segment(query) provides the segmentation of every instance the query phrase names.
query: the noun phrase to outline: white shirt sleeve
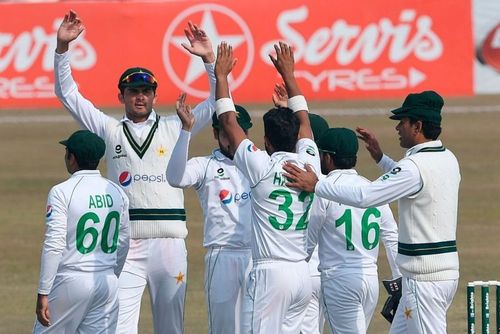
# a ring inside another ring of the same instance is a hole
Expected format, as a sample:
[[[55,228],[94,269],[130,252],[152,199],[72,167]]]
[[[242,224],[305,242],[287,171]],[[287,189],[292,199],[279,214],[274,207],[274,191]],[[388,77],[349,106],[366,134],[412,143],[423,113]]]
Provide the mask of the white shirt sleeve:
[[[326,211],[327,205],[326,201],[318,197],[315,197],[311,208],[309,222],[307,229],[307,247],[308,259],[312,256],[318,242],[319,233],[323,227],[326,215]]]
[[[66,244],[67,222],[67,207],[62,193],[57,190],[57,188],[52,188],[48,195],[46,219],[46,227],[43,246],[42,250],[41,261],[40,277],[38,289],[38,294],[48,295],[52,288],[53,284]]]
[[[195,158],[188,160],[188,151],[191,133],[182,129],[181,132],[172,152],[172,155],[168,164],[166,174],[167,180],[172,187],[185,188],[195,186],[196,188],[203,182],[205,171],[205,166],[201,163],[200,159]]]
[[[383,171],[385,173],[389,172],[391,170],[395,167],[397,163],[388,156],[384,154],[383,155],[381,159],[377,164]]]
[[[234,162],[237,167],[244,175],[249,181],[251,187],[255,186],[262,178],[264,173],[269,165],[270,158],[266,151],[263,151],[257,148],[252,141],[248,139],[244,139],[240,144],[237,149],[234,156]]]
[[[90,101],[86,99],[79,93],[77,85],[72,76],[70,65],[70,52],[66,52],[62,54],[55,53],[54,63],[55,85],[55,93],[60,101],[82,127],[96,133],[99,137],[104,137],[106,123],[110,117],[106,115],[96,108]]]
[[[338,203],[364,208],[378,206],[392,202],[400,198],[411,195],[419,191],[422,187],[422,180],[417,166],[410,159],[402,159],[390,172],[383,175],[376,180],[366,185],[341,185],[335,184],[336,180],[328,182],[324,180],[319,180],[315,188],[316,195]]]
[[[398,247],[398,228],[395,220],[389,205],[385,205],[379,208],[382,210],[381,215],[382,219],[380,225],[380,237],[384,245],[388,262],[391,269],[392,274],[392,278],[396,278],[402,276],[396,263],[396,259]]]
[[[215,63],[209,63],[211,64],[204,63],[208,76],[210,88],[210,94],[208,98],[202,102],[197,105],[193,110],[193,114],[195,118],[195,123],[192,129],[192,134],[195,135],[198,133],[211,121],[213,113],[215,112],[215,90],[216,80],[214,72]]]
[[[299,156],[300,159],[306,163],[311,165],[318,176],[321,172],[321,164],[319,156],[319,151],[315,142],[308,138],[304,138],[297,141],[296,148],[296,152]]]
[[[119,234],[119,246],[117,252],[117,262],[114,271],[116,276],[119,277],[122,271],[129,249],[130,236],[129,231],[129,200],[124,192],[122,192],[122,196],[124,200],[124,206],[121,218]]]

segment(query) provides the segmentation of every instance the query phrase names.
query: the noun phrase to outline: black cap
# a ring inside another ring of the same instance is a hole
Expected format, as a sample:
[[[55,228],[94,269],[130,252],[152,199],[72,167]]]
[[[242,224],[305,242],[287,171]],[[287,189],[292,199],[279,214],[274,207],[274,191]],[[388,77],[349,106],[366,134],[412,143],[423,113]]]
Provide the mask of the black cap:
[[[354,131],[346,128],[331,128],[326,130],[321,137],[317,142],[318,149],[321,151],[330,153],[334,156],[340,158],[349,158],[357,156],[358,148],[358,139]]]

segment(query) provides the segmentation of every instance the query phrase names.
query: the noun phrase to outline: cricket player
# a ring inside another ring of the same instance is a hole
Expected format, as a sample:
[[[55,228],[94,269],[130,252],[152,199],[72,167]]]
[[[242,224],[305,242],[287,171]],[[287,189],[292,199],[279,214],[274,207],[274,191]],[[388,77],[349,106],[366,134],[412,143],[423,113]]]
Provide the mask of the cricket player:
[[[184,309],[187,275],[187,252],[184,239],[187,235],[186,219],[182,189],[172,188],[167,182],[165,172],[173,148],[181,131],[181,122],[177,116],[162,117],[152,110],[157,98],[158,82],[151,71],[142,67],[132,67],[123,72],[118,81],[118,99],[124,105],[125,115],[120,121],[101,112],[79,93],[78,87],[71,74],[69,44],[78,37],[84,28],[82,20],[71,10],[65,17],[57,33],[57,46],[55,56],[55,92],[59,99],[81,126],[103,138],[107,144],[106,159],[110,179],[120,184],[130,200],[130,231],[131,237],[130,250],[119,283],[120,310],[117,333],[137,333],[142,294],[148,284],[155,333],[184,333]],[[193,113],[197,121],[192,130],[193,135],[199,132],[210,120],[215,108],[214,92],[215,78],[213,73],[215,57],[211,43],[204,31],[191,23],[185,31],[189,44],[183,44],[185,49],[203,59],[210,81],[212,94],[204,101],[194,108]]]
[[[324,303],[322,302],[320,272],[318,270],[319,263],[318,248],[316,247],[308,262],[310,272],[312,289],[312,296],[308,306],[303,320],[301,326],[301,334],[316,334],[323,333],[325,319],[323,307]],[[316,114],[309,113],[308,115],[313,136],[316,142],[329,127],[327,121],[322,117]],[[288,107],[288,96],[284,84],[276,84],[272,98],[273,102],[276,107]]]
[[[99,162],[105,151],[105,143],[101,138],[87,130],[81,130],[74,133],[66,140],[59,142],[66,146],[65,161],[68,172],[72,174],[69,179],[53,187],[48,196],[46,216],[46,228],[41,259],[40,277],[36,310],[37,318],[32,333],[115,333],[118,315],[118,277],[122,270],[129,247],[128,199],[119,186],[101,176],[97,168]]]
[[[318,243],[323,298],[330,328],[333,333],[366,333],[378,300],[379,286],[377,268],[377,263],[380,240],[384,243],[393,278],[401,276],[396,264],[398,232],[396,223],[388,205],[366,208],[359,208],[330,201],[316,197],[313,203],[308,231],[308,253],[312,255]],[[370,183],[354,169],[357,160],[358,142],[354,131],[344,128],[332,128],[325,131],[317,143],[320,152],[322,173],[327,175],[323,182],[347,185],[361,185]]]
[[[185,105],[185,99],[182,95],[177,104],[177,113],[183,124],[181,133],[172,153],[172,157],[167,168],[167,179],[172,186],[184,188],[195,187],[204,215],[204,236],[203,245],[207,251],[205,257],[205,297],[208,314],[208,333],[221,334],[240,334],[240,317],[245,281],[251,266],[250,230],[251,202],[251,192],[249,182],[236,167],[228,150],[228,138],[221,128],[215,113],[213,114],[212,123],[214,138],[219,142],[219,148],[213,151],[211,155],[204,157],[198,157],[187,160],[191,131],[195,120],[189,106]],[[238,123],[245,133],[252,127],[250,115],[242,106],[236,106]]]
[[[246,293],[244,299],[242,329],[244,333],[299,333],[304,315],[311,296],[311,282],[306,257],[306,242],[309,211],[313,196],[307,192],[301,192],[285,186],[286,181],[282,176],[282,164],[286,161],[292,161],[302,167],[306,163],[313,164],[319,173],[319,159],[316,145],[312,139],[312,135],[307,114],[307,104],[300,91],[294,76],[294,66],[293,53],[290,46],[280,42],[275,48],[276,56],[269,56],[283,79],[289,96],[288,108],[273,108],[264,115],[264,137],[266,152],[257,149],[238,124],[234,105],[230,97],[227,78],[235,63],[231,47],[225,43],[219,44],[215,71],[217,80],[216,91],[218,119],[229,140],[229,152],[234,155],[235,165],[249,180],[252,191],[252,253],[253,267],[247,281]]]
[[[446,333],[446,314],[456,292],[459,278],[459,263],[456,242],[456,232],[460,175],[459,165],[453,153],[445,147],[438,138],[441,132],[441,112],[444,102],[441,96],[432,90],[419,93],[408,94],[401,107],[393,110],[391,118],[400,122],[396,126],[401,147],[408,149],[404,158],[397,163],[383,154],[374,136],[368,130],[360,128],[358,132],[365,142],[370,153],[386,173],[376,180],[364,185],[342,185],[335,182],[318,181],[313,172],[305,172],[290,165],[286,165],[287,176],[295,180],[288,185],[309,191],[314,190],[318,196],[347,205],[362,207],[371,207],[398,200],[399,224],[398,253],[396,262],[402,274],[402,296],[389,333],[423,333],[442,334]]]

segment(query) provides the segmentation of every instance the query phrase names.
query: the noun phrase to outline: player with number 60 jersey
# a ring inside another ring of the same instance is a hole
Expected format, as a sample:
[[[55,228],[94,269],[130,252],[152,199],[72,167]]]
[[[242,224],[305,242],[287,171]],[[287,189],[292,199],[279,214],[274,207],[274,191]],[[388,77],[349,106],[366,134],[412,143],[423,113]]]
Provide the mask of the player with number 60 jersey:
[[[40,278],[36,311],[38,320],[33,329],[33,333],[115,333],[118,319],[118,278],[123,268],[129,247],[129,225],[128,200],[125,194],[117,185],[103,177],[96,168],[105,150],[105,143],[101,138],[87,130],[79,130],[61,143],[66,146],[65,160],[68,172],[72,175],[69,179],[53,187],[48,196],[46,216],[46,228],[41,260]]]

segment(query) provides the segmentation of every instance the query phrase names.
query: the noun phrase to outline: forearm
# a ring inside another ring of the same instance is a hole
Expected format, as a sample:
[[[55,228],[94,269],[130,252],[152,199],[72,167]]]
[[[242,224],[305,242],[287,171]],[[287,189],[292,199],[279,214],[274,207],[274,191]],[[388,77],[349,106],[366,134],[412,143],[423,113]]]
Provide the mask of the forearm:
[[[189,185],[182,179],[184,179],[188,157],[188,150],[191,134],[192,133],[182,130],[175,145],[170,159],[167,168],[166,175],[168,183],[172,186],[182,188]]]
[[[215,111],[215,101],[216,79],[214,71],[214,63],[205,63],[205,67],[207,72],[209,82],[210,90],[210,94],[208,98],[202,102],[197,105],[192,111],[195,118],[195,122],[191,132],[192,132],[192,135],[196,135],[210,123],[212,115]]]
[[[44,295],[48,295],[52,288],[53,284],[60,262],[62,258],[62,252],[53,252],[44,250],[41,259],[40,280],[39,278],[38,294]]]
[[[62,54],[55,53],[54,62],[55,86],[55,93],[59,100],[77,121],[83,127],[97,134],[102,137],[104,132],[105,125],[109,117],[98,110],[91,102],[86,99],[79,93],[77,85],[72,76],[69,60],[70,54],[67,52]]]

